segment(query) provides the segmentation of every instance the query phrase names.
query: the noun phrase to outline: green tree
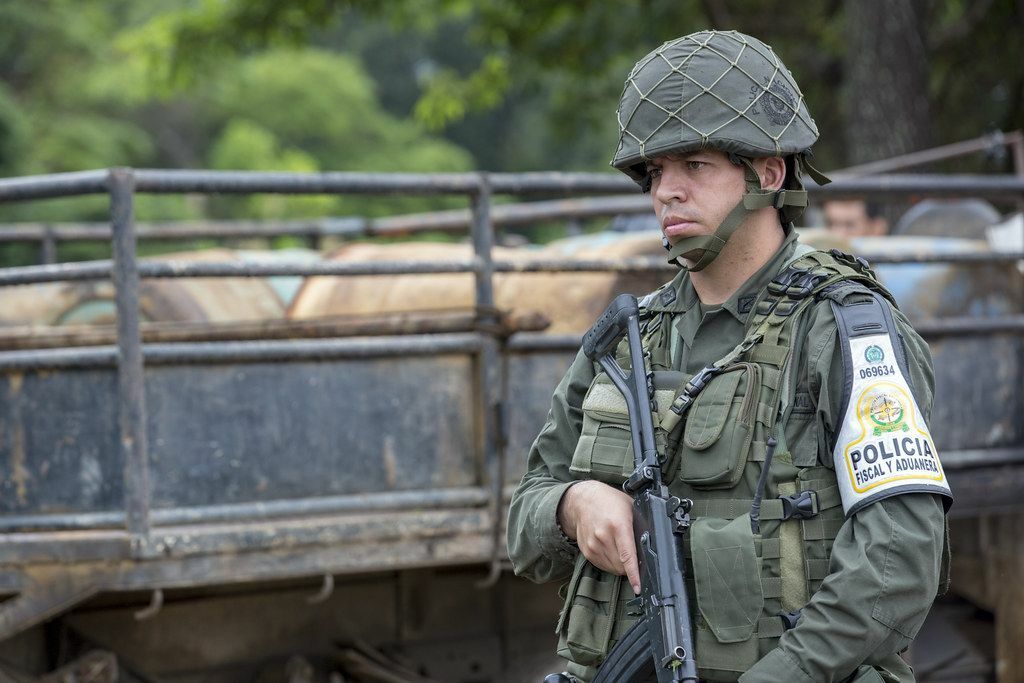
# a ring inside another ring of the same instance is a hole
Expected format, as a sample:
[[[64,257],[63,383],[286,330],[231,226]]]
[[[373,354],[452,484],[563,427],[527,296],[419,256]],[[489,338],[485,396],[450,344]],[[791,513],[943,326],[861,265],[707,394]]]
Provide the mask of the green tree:
[[[141,7],[126,0],[105,0],[83,6],[64,0],[43,0],[38,3],[7,3],[0,7],[0,171],[6,175],[68,171],[123,165],[165,167],[206,167],[263,170],[395,170],[454,171],[472,168],[472,158],[456,145],[430,133],[417,121],[383,112],[373,84],[357,58],[305,47],[272,49],[249,55],[226,51],[179,87],[168,87],[169,71],[153,65],[174,63],[156,58],[170,33],[165,29],[182,11],[182,3],[166,0]],[[207,213],[219,216],[283,217],[366,210],[369,202],[334,198],[264,197],[251,201],[206,201],[180,196],[139,196],[135,214],[142,220],[199,217]],[[8,220],[102,220],[108,211],[103,197],[0,206],[0,218]],[[403,198],[375,211],[422,210],[451,203]]]
[[[696,4],[669,0],[591,0],[585,3],[532,0],[427,0],[417,3],[368,3],[357,0],[300,0],[288,4],[265,0],[226,0],[186,10],[163,23],[178,59],[172,73],[185,80],[210,53],[202,45],[215,45],[214,55],[239,44],[250,50],[275,41],[297,43],[322,35],[323,23],[357,12],[405,31],[431,31],[449,21],[463,22],[466,42],[481,51],[475,68],[461,71],[442,65],[425,82],[415,111],[431,126],[449,125],[479,108],[492,106],[506,95],[544,89],[550,102],[551,142],[567,146],[605,125],[625,74],[637,58],[662,41],[699,28],[733,28],[756,35],[776,47],[804,89],[823,135],[816,149],[820,166],[829,167],[889,155],[934,142],[947,142],[1021,125],[1024,108],[1024,48],[1004,31],[1024,22],[1020,3],[998,3],[991,0],[895,0],[890,3],[805,3],[799,7],[781,0],[705,0]],[[572,158],[556,147],[551,159]]]

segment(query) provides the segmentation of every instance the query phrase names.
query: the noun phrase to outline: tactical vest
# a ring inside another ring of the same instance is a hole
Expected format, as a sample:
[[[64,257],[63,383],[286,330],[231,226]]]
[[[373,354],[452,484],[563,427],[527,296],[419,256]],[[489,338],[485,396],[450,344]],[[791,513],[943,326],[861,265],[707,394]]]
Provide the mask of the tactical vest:
[[[688,588],[699,613],[694,615],[695,652],[701,679],[732,682],[775,646],[780,636],[798,620],[800,610],[828,574],[831,548],[845,517],[834,470],[818,462],[818,452],[791,454],[785,437],[818,428],[810,407],[794,405],[797,364],[804,340],[801,318],[814,302],[827,298],[842,305],[874,290],[892,300],[863,260],[835,251],[826,253],[798,245],[795,256],[758,296],[742,342],[716,363],[693,376],[672,370],[673,311],[662,296],[671,283],[644,298],[640,305],[645,354],[654,374],[656,436],[665,479],[674,495],[693,499],[693,525],[687,539]],[[606,654],[635,621],[626,604],[634,597],[624,578],[601,572],[580,554],[566,589],[565,602],[558,621],[559,654],[569,660],[568,673],[589,681]],[[570,467],[574,476],[620,485],[634,468],[625,400],[602,372],[594,379],[583,403],[583,427]],[[764,481],[759,533],[752,532],[750,515],[772,435],[777,444]],[[620,365],[629,366],[624,342],[618,350]]]

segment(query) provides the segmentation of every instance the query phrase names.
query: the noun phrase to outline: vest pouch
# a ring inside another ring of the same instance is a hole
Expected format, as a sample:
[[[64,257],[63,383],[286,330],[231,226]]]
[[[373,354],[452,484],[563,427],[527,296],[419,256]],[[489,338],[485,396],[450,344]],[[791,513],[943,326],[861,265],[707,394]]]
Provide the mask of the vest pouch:
[[[594,479],[616,486],[621,485],[633,472],[635,463],[630,432],[628,411],[624,397],[606,373],[601,373],[595,378],[582,404],[583,420],[580,436],[570,464],[570,470],[575,477]],[[652,417],[660,448],[668,438],[658,427],[661,420],[668,412],[678,387],[685,383],[686,374],[672,371],[658,371],[654,373],[655,400],[660,412]],[[666,477],[674,476],[674,472],[665,472]]]
[[[692,555],[697,604],[701,619],[697,620],[695,653],[702,678],[719,681],[737,680],[740,674],[755,664],[760,656],[756,630],[764,602],[761,580],[761,562],[757,555],[749,515],[745,514],[733,520],[705,517],[695,521],[690,529]]]
[[[657,412],[654,416],[655,437],[658,454],[667,455],[662,467],[663,479],[669,484],[678,476],[679,458],[679,445],[682,439],[683,425],[677,421],[677,417],[670,409],[676,396],[692,375],[676,371],[653,371],[654,397]],[[676,423],[668,432],[661,426],[670,415]]]
[[[595,479],[616,486],[621,485],[634,469],[634,458],[630,432],[628,412],[625,399],[606,374],[602,373],[595,378],[582,404],[583,420],[580,436],[570,464],[570,471],[577,478]]]
[[[760,392],[760,367],[751,363],[739,363],[711,380],[695,399],[686,417],[681,453],[679,479],[694,487],[710,489],[733,488],[742,475],[752,440]]]
[[[616,620],[618,603],[625,577],[613,575],[602,571],[585,559],[582,553],[578,556],[556,632],[559,636],[557,655],[583,666],[595,666],[601,662],[608,652]]]

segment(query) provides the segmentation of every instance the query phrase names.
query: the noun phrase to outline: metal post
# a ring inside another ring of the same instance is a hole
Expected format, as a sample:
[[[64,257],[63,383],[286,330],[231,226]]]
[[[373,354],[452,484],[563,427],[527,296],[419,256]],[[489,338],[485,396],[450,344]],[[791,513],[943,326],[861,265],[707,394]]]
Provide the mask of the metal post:
[[[1014,136],[1009,144],[1013,163],[1014,174],[1018,177],[1024,177],[1024,135],[1019,131],[1014,131]],[[1024,212],[1024,197],[1018,197],[1016,204],[1016,208],[1018,212]]]
[[[493,515],[493,542],[490,576],[479,585],[485,587],[492,585],[500,575],[502,550],[501,535],[503,508],[502,502],[504,447],[502,433],[503,418],[501,357],[498,340],[496,336],[498,316],[495,306],[493,279],[494,267],[492,251],[493,243],[493,226],[491,212],[491,187],[488,175],[481,172],[478,193],[472,197],[472,238],[475,254],[481,266],[476,272],[476,300],[478,324],[483,333],[477,368],[477,384],[482,412],[479,422],[481,433],[481,472],[484,485],[491,488],[490,510]]]
[[[136,258],[136,238],[133,220],[134,177],[131,169],[116,168],[109,171],[113,258],[113,278],[116,298],[118,353],[119,420],[121,452],[124,466],[124,488],[127,528],[132,536],[133,551],[139,549],[148,535],[150,526],[149,512],[150,502],[143,368],[139,313],[139,279]]]
[[[1010,146],[1013,162],[1014,173],[1017,177],[1024,178],[1024,133],[1018,130],[1014,132],[1014,136]],[[1019,378],[1017,383],[1018,391],[1018,400],[1024,399],[1024,390],[1019,389],[1024,386],[1024,362],[1020,362],[1018,370]],[[1024,194],[1017,198],[1016,206],[1017,212],[1024,213]],[[1024,358],[1024,340],[1017,338],[1018,350],[1018,358]],[[1024,309],[1018,312],[1024,313]]]
[[[1011,149],[1014,171],[1018,177],[1024,177],[1024,135],[1020,131],[1016,131],[1014,136],[1009,144]]]
[[[472,198],[472,210],[473,222],[471,228],[474,251],[482,266],[476,274],[476,304],[481,322],[493,323],[496,316],[494,305],[493,278],[494,271],[492,250],[493,244],[493,227],[491,219],[491,186],[488,174],[480,173],[479,190]]]
[[[53,264],[57,262],[57,249],[56,234],[52,225],[46,224],[43,228],[40,249],[40,262],[45,265]]]

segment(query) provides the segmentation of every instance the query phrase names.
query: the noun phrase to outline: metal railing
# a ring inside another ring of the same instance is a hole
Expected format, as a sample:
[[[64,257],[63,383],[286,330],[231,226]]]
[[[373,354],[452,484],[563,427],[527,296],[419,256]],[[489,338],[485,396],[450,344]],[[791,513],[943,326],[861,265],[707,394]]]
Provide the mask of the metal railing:
[[[1007,132],[999,131],[973,139],[909,153],[890,158],[835,170],[831,173],[837,178],[887,173],[908,168],[939,162],[977,153],[996,154],[1002,153],[1003,148],[1007,148],[1012,159],[1013,168],[1016,175],[1024,177],[1024,134],[1019,130]]]
[[[483,403],[478,466],[499,529],[504,465],[501,407],[500,340],[495,332],[494,274],[502,272],[674,272],[664,261],[644,258],[593,260],[552,259],[523,263],[497,262],[491,257],[497,215],[506,223],[579,213],[594,215],[650,211],[648,198],[620,194],[636,187],[620,175],[572,173],[489,174],[481,173],[427,175],[340,173],[311,174],[117,169],[0,180],[0,202],[107,193],[110,198],[112,260],[11,268],[0,271],[0,285],[111,278],[114,282],[117,316],[117,346],[0,352],[0,369],[117,365],[120,446],[124,462],[125,511],[123,520],[137,557],[145,555],[152,524],[178,518],[175,513],[151,512],[146,430],[143,364],[186,362],[375,356],[412,353],[469,352],[477,356],[475,384]],[[472,259],[442,262],[308,263],[297,264],[137,262],[136,244],[139,234],[132,214],[135,194],[176,192],[403,195],[446,195],[467,197],[469,212],[452,212],[433,226],[464,227],[467,218],[474,254]],[[140,278],[422,274],[466,272],[474,274],[478,331],[468,335],[439,335],[433,339],[331,340],[141,344],[138,291]],[[1024,177],[900,175],[850,179],[809,190],[815,196],[972,196],[1012,200],[1024,199]],[[933,334],[1024,333],[1024,315],[987,320],[986,326],[961,320],[936,322]],[[1024,253],[924,255],[875,258],[880,263],[922,262],[1003,263],[1024,259]],[[541,203],[531,209],[511,210],[492,205],[492,195],[545,196],[581,193],[612,195],[600,205],[576,199]],[[518,351],[566,349],[578,346],[579,338],[526,335],[510,341],[507,348]],[[123,519],[117,514],[106,521]]]
[[[473,224],[473,213],[469,210],[451,210],[376,218],[353,216],[267,222],[239,220],[157,222],[136,224],[136,238],[151,241],[295,237],[307,240],[317,250],[326,238],[354,238],[400,236],[423,232],[464,232]],[[536,173],[528,174],[491,174],[494,194],[536,195],[594,193],[608,196],[535,201],[491,207],[492,227],[520,226],[555,220],[580,220],[618,215],[643,215],[650,212],[650,199],[637,193],[635,185],[624,178],[607,174],[572,174]],[[261,192],[317,193],[322,192],[371,193],[364,181],[368,176],[386,184],[389,177],[399,184],[394,191],[375,190],[374,194],[475,194],[474,174],[439,175],[434,183],[425,180],[433,176],[334,173],[310,175],[301,183],[287,174],[239,172],[210,177],[213,172],[202,172],[204,177],[188,180],[185,171],[138,171],[134,173],[142,179],[137,192],[173,192],[166,187],[178,187],[180,191],[232,193]],[[864,196],[976,197],[1000,201],[1020,199],[1024,185],[1024,166],[1013,176],[964,176],[907,174],[868,177],[843,176],[835,183],[822,187],[811,184],[808,190],[813,198]],[[110,224],[95,223],[13,223],[0,228],[0,243],[39,243],[42,264],[56,263],[58,244],[66,242],[111,240]],[[93,172],[0,180],[0,202],[95,193],[105,184]],[[1005,134],[1008,140],[1018,140],[1020,133]],[[972,141],[968,149],[975,150],[981,142]]]

